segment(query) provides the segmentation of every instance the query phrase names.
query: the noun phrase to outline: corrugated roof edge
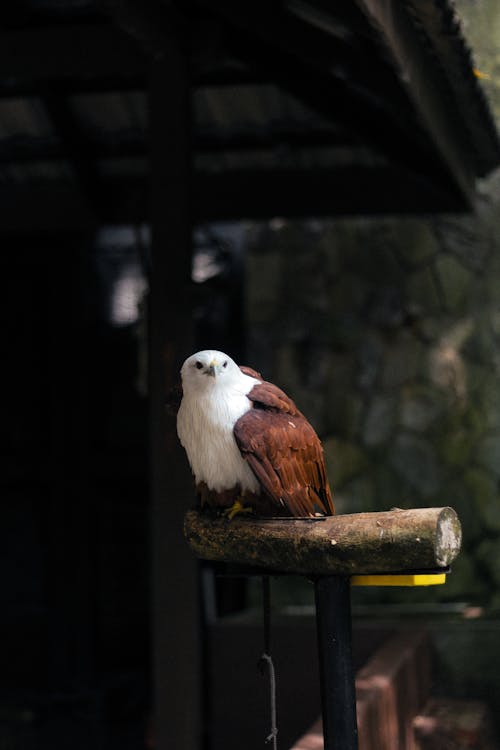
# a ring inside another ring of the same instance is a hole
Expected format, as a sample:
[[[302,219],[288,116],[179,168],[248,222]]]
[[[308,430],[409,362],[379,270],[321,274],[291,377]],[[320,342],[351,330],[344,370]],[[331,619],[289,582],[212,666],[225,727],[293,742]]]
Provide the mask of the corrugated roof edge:
[[[446,78],[463,119],[462,124],[469,134],[469,141],[473,149],[478,177],[483,177],[500,164],[500,139],[489,103],[480,82],[474,72],[473,52],[466,42],[463,34],[462,23],[453,3],[448,0],[402,0],[412,22],[421,34],[425,35],[428,45],[428,52],[434,55],[436,66]]]

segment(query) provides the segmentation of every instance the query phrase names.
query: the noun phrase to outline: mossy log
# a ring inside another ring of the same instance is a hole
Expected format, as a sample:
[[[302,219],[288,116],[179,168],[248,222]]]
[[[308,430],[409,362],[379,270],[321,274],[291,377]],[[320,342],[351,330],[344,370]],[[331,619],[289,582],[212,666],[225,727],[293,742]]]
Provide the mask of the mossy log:
[[[286,518],[254,518],[246,516],[237,516],[232,520],[201,511],[191,510],[185,516],[184,534],[193,552],[202,559],[229,563],[276,572],[309,575],[352,575],[420,570],[432,570],[449,566],[459,553],[461,541],[461,526],[457,515],[451,507],[444,507],[350,514],[308,519]]]

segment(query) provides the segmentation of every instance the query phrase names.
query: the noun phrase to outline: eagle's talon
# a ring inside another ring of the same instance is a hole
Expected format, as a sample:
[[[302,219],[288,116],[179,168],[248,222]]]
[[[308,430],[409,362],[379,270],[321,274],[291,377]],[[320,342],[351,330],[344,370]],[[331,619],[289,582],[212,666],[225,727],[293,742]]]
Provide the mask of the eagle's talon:
[[[223,515],[227,517],[231,521],[237,514],[244,513],[253,513],[253,508],[249,506],[244,506],[241,500],[237,499],[231,507],[227,508],[223,511]]]

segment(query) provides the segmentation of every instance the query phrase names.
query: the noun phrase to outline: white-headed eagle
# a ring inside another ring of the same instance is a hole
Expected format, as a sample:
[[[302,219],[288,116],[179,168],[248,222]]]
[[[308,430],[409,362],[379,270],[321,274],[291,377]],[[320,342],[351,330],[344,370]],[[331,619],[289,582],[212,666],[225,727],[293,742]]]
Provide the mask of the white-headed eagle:
[[[228,356],[220,351],[207,350],[191,355],[181,368],[183,394],[177,417],[177,430],[180,441],[187,453],[202,505],[222,509],[230,516],[249,509],[262,516],[287,516],[298,517],[334,514],[334,507],[326,473],[322,446],[313,428],[291,399],[274,384],[264,381],[258,372],[246,367],[240,367]]]

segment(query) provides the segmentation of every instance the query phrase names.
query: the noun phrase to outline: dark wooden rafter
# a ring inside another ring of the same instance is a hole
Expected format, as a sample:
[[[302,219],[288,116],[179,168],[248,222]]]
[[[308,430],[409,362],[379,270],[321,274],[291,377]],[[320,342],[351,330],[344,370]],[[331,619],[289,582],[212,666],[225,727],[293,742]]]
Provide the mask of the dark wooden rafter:
[[[0,144],[0,165],[21,164],[27,164],[46,161],[59,162],[71,159],[71,149],[68,149],[69,139],[64,140],[53,138],[49,139],[12,140]],[[147,145],[142,133],[137,137],[128,133],[122,137],[118,132],[113,139],[95,140],[89,135],[82,136],[81,132],[79,138],[70,139],[72,144],[79,142],[84,152],[82,156],[87,155],[91,160],[96,161],[110,159],[122,159],[147,156]],[[55,129],[57,121],[53,120]]]
[[[215,133],[198,133],[193,142],[196,153],[222,153],[230,151],[237,152],[246,152],[286,148],[295,149],[306,149],[313,152],[319,149],[359,146],[361,145],[353,135],[342,131],[327,127],[313,126],[306,130],[283,126],[275,126],[271,125],[265,132],[240,132],[219,136]]]
[[[308,23],[313,22],[320,27],[327,28],[335,25],[339,31],[337,35],[344,33],[350,37],[355,37],[360,45],[367,41],[373,44],[373,31],[367,23],[366,17],[353,0],[335,0],[335,4],[329,0],[286,0],[286,5],[289,11],[299,17],[305,19]]]
[[[196,219],[206,221],[220,219],[259,218],[263,219],[278,216],[293,218],[312,216],[335,216],[353,214],[401,214],[432,213],[438,211],[450,211],[467,208],[461,195],[443,189],[418,175],[410,175],[398,166],[369,167],[349,165],[318,170],[283,169],[263,170],[235,170],[219,175],[197,174],[194,186],[193,206]]]
[[[11,4],[6,4],[2,11],[2,28],[7,30],[20,30],[28,28],[37,28],[58,25],[99,23],[102,19],[102,15],[96,8],[92,0],[88,2],[70,3],[37,3],[27,2]]]
[[[109,23],[95,24],[67,25],[0,31],[0,97],[34,96],[50,87],[52,93],[71,94],[89,91],[128,90],[145,85],[147,74],[147,58],[132,40]]]
[[[226,59],[228,43],[226,31],[230,29],[231,33],[249,23],[249,31],[253,34],[257,27],[257,14],[266,27],[255,40],[256,44],[265,39],[274,39],[277,57],[285,51],[293,53],[312,69],[330,70],[333,77],[346,77],[373,92],[381,92],[381,86],[386,97],[391,99],[400,97],[400,89],[396,76],[382,56],[375,56],[376,48],[372,35],[362,34],[334,21],[338,14],[332,16],[330,26],[325,14],[318,16],[313,6],[300,0],[270,4],[260,0],[241,8],[243,19],[238,24],[236,17],[240,12],[233,14],[229,3],[224,0],[200,0],[195,12],[190,18],[193,29],[193,72],[202,74],[212,58],[212,63]],[[241,68],[242,61],[237,51],[229,58],[234,64],[238,59]],[[243,69],[252,70],[252,66],[244,62]]]
[[[192,188],[193,222],[202,222],[246,218],[266,219],[281,216],[292,218],[365,214],[418,214],[462,210],[466,207],[460,195],[454,195],[416,176],[412,177],[397,167],[361,167],[346,166],[316,171],[283,169],[277,171],[243,170],[217,175],[197,173]],[[92,217],[81,197],[81,191],[72,183],[61,180],[0,188],[0,202],[3,208],[0,218],[0,233],[35,232],[49,232],[86,226]],[[102,221],[112,224],[149,222],[149,185],[146,179],[121,177],[101,179],[103,200],[99,211]]]
[[[157,60],[163,59],[168,53],[168,48],[172,38],[172,33],[181,34],[180,42],[183,46],[183,51],[187,52],[186,44],[189,33],[185,18],[171,2],[163,3],[158,0],[148,0],[144,2],[137,0],[99,0],[99,4],[102,9],[122,31],[132,38],[148,57]]]
[[[212,62],[207,65],[206,60],[204,63],[193,67],[193,74],[192,83],[195,88],[219,87],[230,86],[230,87],[251,85],[256,86],[266,85],[270,83],[269,75],[262,71],[257,71],[244,64],[234,64],[231,62],[219,61],[218,63]]]
[[[114,18],[116,26],[105,17],[80,24],[64,23],[50,26],[46,24],[25,28],[4,28],[0,30],[0,98],[36,96],[49,82],[54,93],[71,94],[113,91],[119,92],[145,88],[147,82],[148,54],[159,56],[167,43],[164,27],[168,22],[160,12],[155,22],[147,21],[146,5],[141,12],[142,21],[137,21],[130,11],[126,15],[120,3],[110,1],[102,4]],[[219,61],[214,67],[208,66],[205,59],[193,67],[193,86],[262,85],[269,82],[269,76],[260,74],[235,61]],[[47,49],[51,49],[51,55],[46,54]]]
[[[197,134],[193,139],[193,147],[197,154],[217,154],[231,152],[271,151],[284,148],[316,150],[323,148],[334,148],[359,145],[353,137],[348,134],[326,127],[313,127],[306,131],[292,127],[278,126],[262,132],[236,132],[222,135],[215,132]],[[66,144],[50,139],[0,141],[0,165],[13,164],[27,164],[38,161],[59,161],[68,159]],[[145,157],[147,153],[147,146],[142,133],[116,133],[112,139],[95,139],[88,135],[85,139],[85,148],[94,160],[118,159],[133,157]]]
[[[332,36],[322,29],[301,20],[301,16],[291,13],[281,14],[258,1],[256,11],[266,23],[270,23],[270,31],[276,31],[277,57],[283,49],[296,51],[309,65],[317,69],[330,69],[334,75],[364,81],[366,89],[377,91],[383,81],[386,87],[386,97],[399,96],[397,80],[389,80],[392,72],[382,58],[375,58],[370,68],[365,65],[366,59],[372,56],[373,40],[355,36],[351,31]],[[245,82],[253,79],[260,83],[269,82],[273,77],[273,71],[255,67],[252,59],[243,60],[238,45],[238,37],[233,41],[236,25],[229,25],[224,15],[212,15],[212,3],[204,3],[205,7],[198,7],[190,19],[192,30],[191,56],[194,81],[217,86],[217,76],[223,81]],[[254,17],[254,12],[244,8],[243,13],[246,19]],[[297,10],[306,4],[296,2]]]

